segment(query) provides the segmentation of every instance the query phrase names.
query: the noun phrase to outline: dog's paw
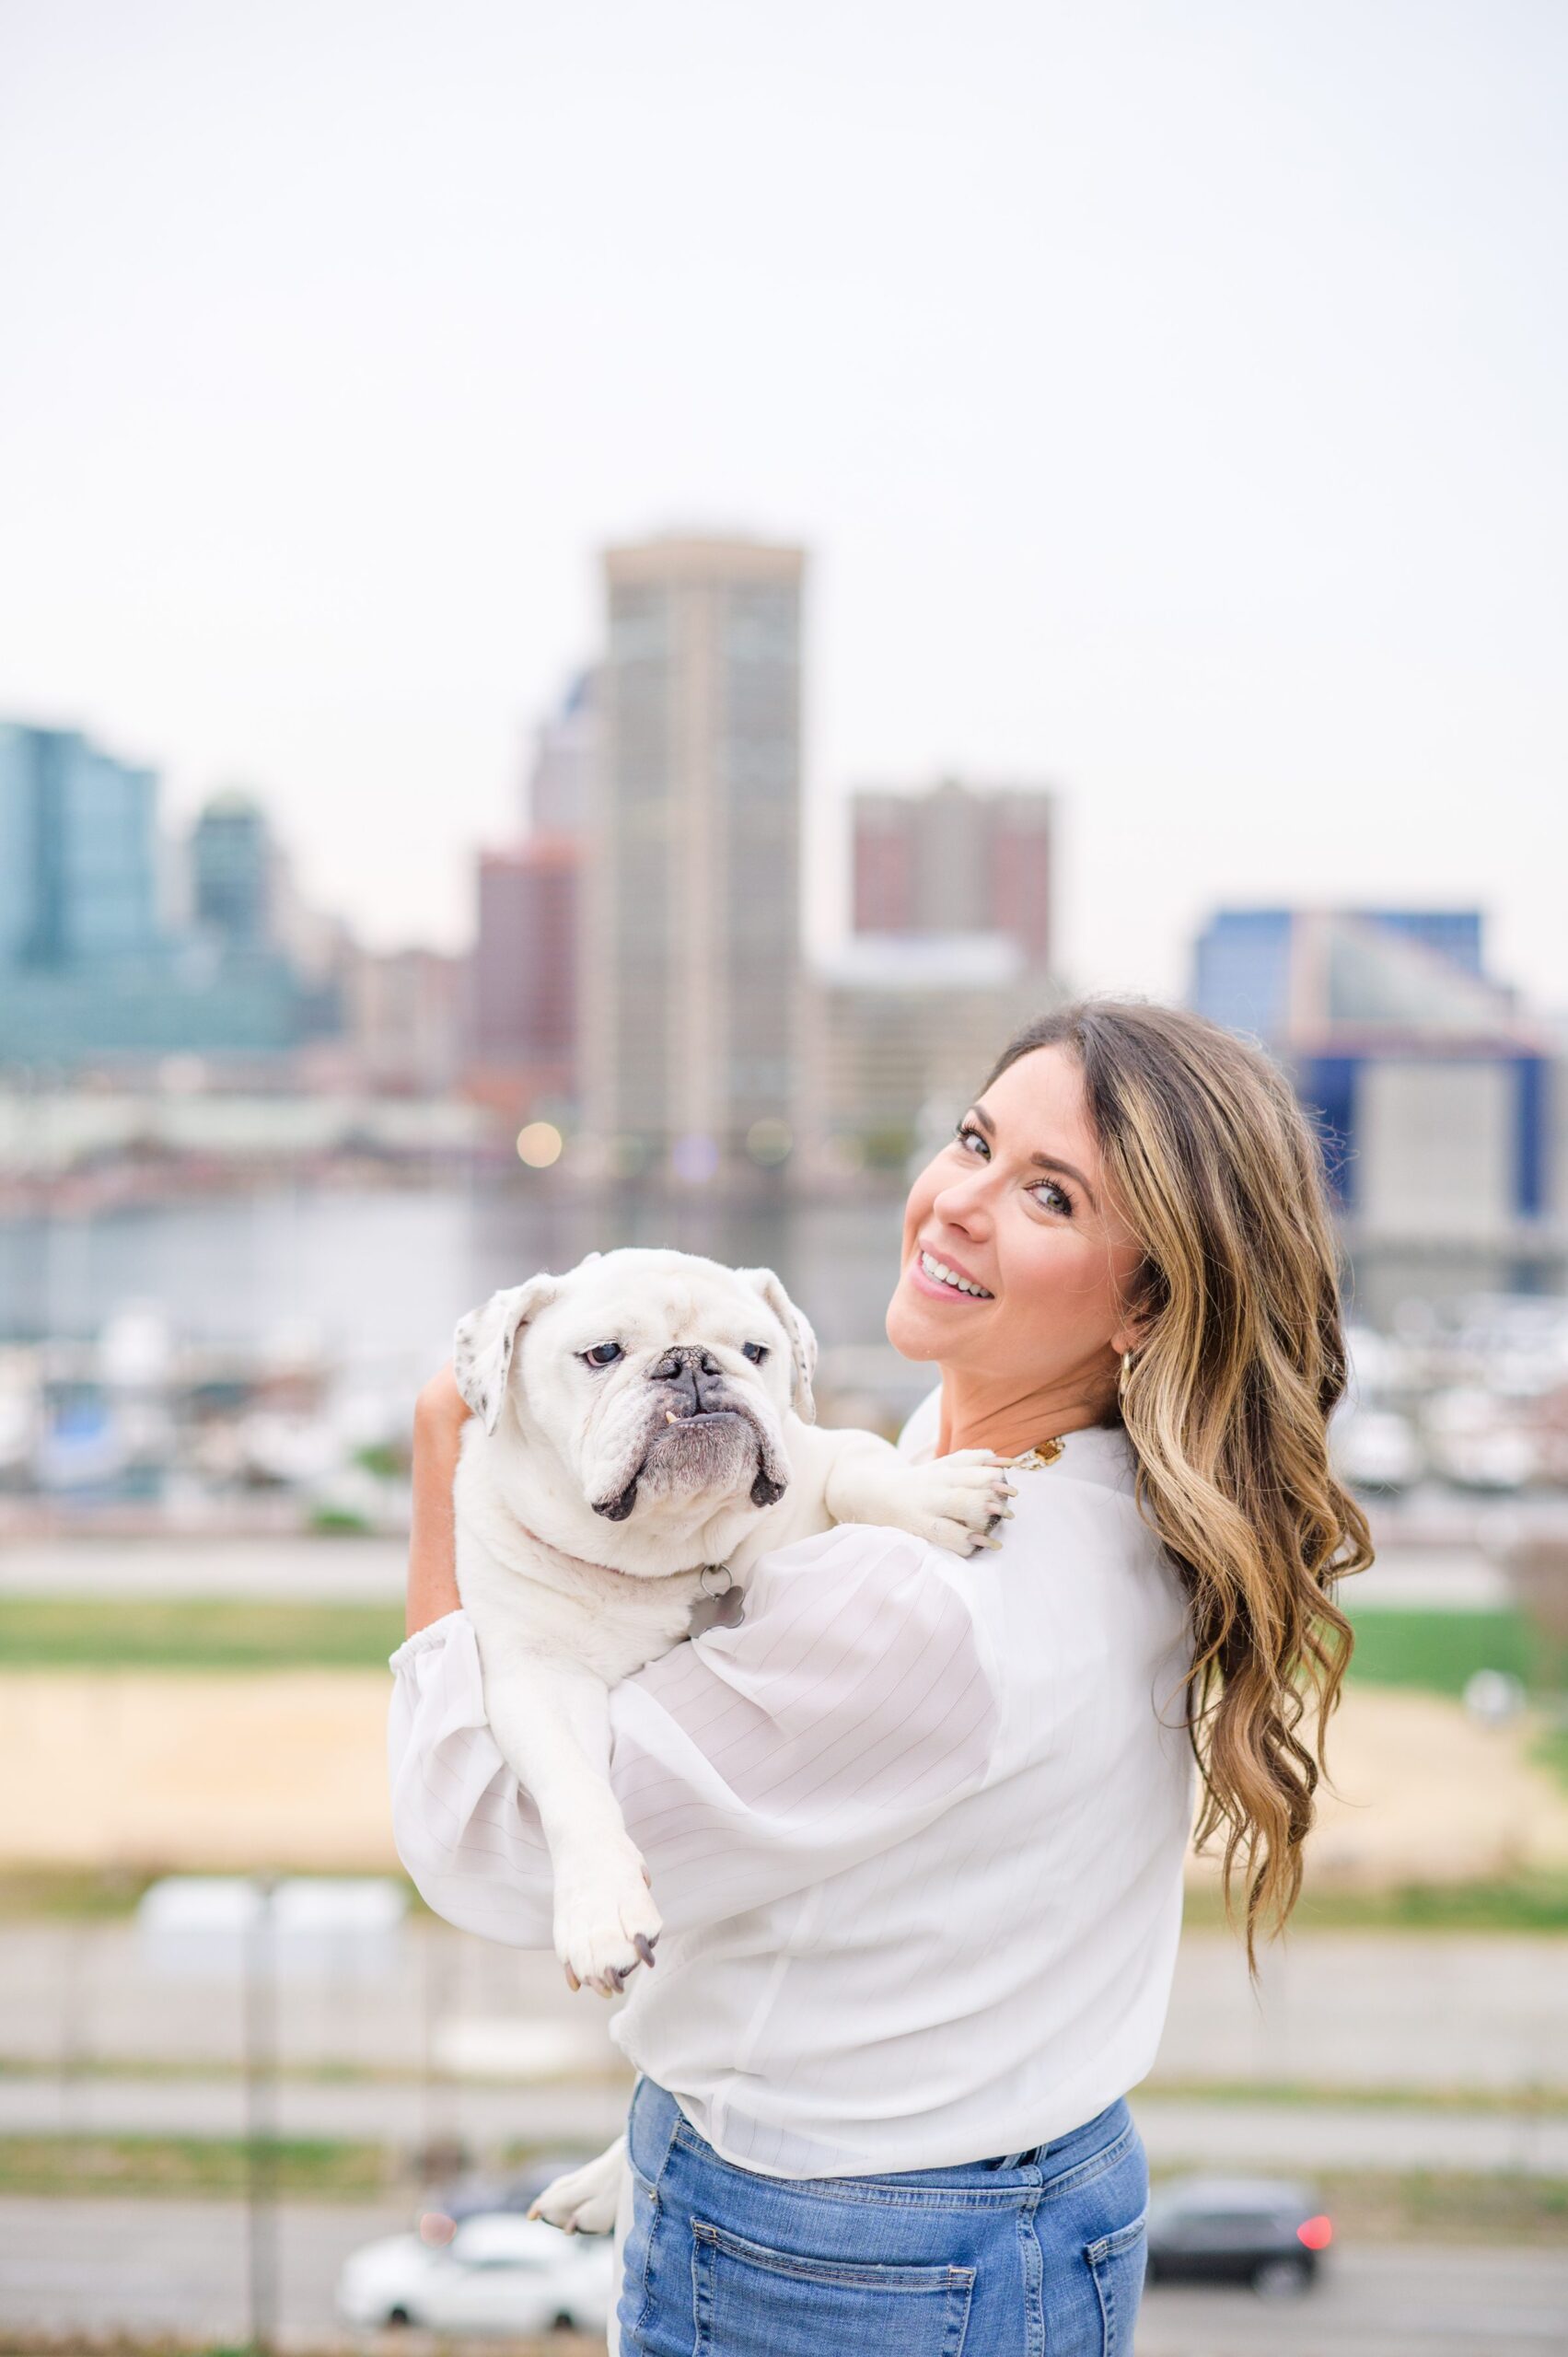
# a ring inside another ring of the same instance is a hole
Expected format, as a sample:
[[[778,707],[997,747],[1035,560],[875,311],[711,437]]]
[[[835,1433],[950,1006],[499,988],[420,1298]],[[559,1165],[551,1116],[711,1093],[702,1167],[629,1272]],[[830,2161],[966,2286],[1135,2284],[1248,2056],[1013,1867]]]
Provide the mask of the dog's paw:
[[[599,1858],[564,1875],[557,1868],[553,1926],[555,1950],[573,1990],[586,1984],[606,1997],[621,1993],[625,1977],[641,1963],[651,1967],[663,1923],[651,1897],[645,1868],[636,1849],[628,1841],[620,1855]]]
[[[1008,1469],[988,1450],[967,1450],[901,1470],[900,1480],[909,1512],[906,1525],[914,1534],[964,1556],[982,1546],[1000,1546],[997,1526],[1011,1516],[1010,1500],[1016,1492],[1008,1480]]]
[[[620,2141],[589,2163],[553,2180],[531,2204],[528,2217],[541,2219],[568,2234],[607,2235],[613,2231],[618,2203],[623,2143]]]

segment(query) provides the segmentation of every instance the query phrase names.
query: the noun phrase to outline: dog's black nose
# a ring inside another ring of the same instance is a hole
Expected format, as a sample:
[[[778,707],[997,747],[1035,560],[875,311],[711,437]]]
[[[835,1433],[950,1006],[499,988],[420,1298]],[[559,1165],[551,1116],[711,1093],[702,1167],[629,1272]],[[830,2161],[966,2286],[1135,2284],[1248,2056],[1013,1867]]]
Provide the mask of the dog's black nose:
[[[723,1381],[723,1370],[710,1352],[701,1346],[676,1346],[668,1351],[649,1371],[649,1379],[669,1387],[675,1396],[670,1403],[680,1416],[699,1414],[711,1405],[706,1394]]]

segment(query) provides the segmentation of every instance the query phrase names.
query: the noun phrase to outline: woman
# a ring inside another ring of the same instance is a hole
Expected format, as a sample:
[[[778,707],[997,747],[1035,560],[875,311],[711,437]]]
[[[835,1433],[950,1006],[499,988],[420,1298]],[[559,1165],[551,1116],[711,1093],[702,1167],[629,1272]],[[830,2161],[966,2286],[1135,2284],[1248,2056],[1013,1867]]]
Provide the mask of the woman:
[[[1259,1052],[1187,1013],[1093,1001],[1049,1016],[1015,1039],[951,1141],[912,1185],[888,1332],[904,1355],[940,1365],[941,1389],[904,1435],[911,1455],[985,1446],[1019,1466],[1005,1547],[963,1562],[899,1533],[847,1527],[763,1559],[738,1628],[711,1631],[615,1689],[613,1780],[668,1924],[656,1971],[640,1973],[615,2034],[641,2073],[629,2133],[634,2195],[619,2309],[621,2357],[833,2357],[865,2349],[903,2357],[1085,2357],[1130,2351],[1144,2270],[1144,2156],[1123,2098],[1152,2065],[1168,1998],[1197,1761],[1201,1837],[1221,1836],[1227,1891],[1239,1884],[1247,1941],[1285,1921],[1298,1890],[1322,1743],[1350,1643],[1333,1581],[1370,1560],[1365,1521],[1330,1474],[1326,1425],[1345,1381],[1334,1255],[1316,1144],[1284,1081]],[[447,1376],[421,1400],[409,1643],[395,1658],[394,1806],[401,1854],[431,1904],[459,1924],[522,1945],[550,1944],[549,1868],[534,1817],[485,1730],[474,1640],[456,1605],[448,1502],[462,1409]]]

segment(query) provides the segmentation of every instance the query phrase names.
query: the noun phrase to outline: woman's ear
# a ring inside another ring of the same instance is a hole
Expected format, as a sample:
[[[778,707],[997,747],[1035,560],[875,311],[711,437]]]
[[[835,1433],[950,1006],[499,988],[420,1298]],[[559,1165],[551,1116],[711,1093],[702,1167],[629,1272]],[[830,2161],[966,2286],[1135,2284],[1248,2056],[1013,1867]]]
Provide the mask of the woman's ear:
[[[1130,1353],[1135,1360],[1152,1341],[1156,1322],[1156,1315],[1154,1309],[1126,1313],[1121,1323],[1109,1340],[1109,1346],[1121,1363]]]

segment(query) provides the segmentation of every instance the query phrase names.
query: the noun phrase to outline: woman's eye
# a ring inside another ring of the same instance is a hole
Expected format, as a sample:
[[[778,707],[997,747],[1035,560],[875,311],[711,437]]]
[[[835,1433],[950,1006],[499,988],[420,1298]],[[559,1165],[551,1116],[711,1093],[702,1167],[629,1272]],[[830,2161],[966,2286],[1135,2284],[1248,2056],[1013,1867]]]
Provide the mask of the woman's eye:
[[[767,1347],[754,1342],[748,1342],[743,1347],[743,1355],[753,1364],[761,1366],[770,1354]]]
[[[956,1141],[962,1151],[972,1153],[977,1151],[981,1156],[989,1154],[989,1148],[986,1141],[979,1130],[971,1126],[959,1123],[955,1133]]]
[[[1041,1207],[1063,1216],[1071,1216],[1073,1209],[1072,1200],[1064,1190],[1055,1182],[1045,1180],[1031,1188],[1030,1191],[1041,1203]]]
[[[587,1364],[598,1367],[607,1366],[614,1363],[623,1355],[622,1346],[613,1341],[594,1346],[581,1354]]]

